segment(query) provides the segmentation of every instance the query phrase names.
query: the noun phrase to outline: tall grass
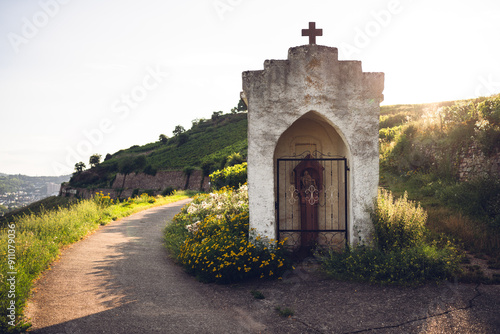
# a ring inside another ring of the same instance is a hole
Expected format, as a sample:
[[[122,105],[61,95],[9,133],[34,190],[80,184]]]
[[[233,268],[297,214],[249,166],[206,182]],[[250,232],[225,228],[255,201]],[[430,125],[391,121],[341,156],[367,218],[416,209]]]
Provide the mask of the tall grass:
[[[449,278],[458,273],[460,256],[453,244],[445,240],[432,240],[425,226],[427,214],[417,203],[409,201],[406,194],[401,198],[394,198],[390,192],[385,190],[380,190],[377,198],[376,207],[372,214],[372,218],[375,229],[375,248],[362,246],[353,249],[347,248],[342,254],[331,251],[323,256],[323,268],[327,274],[335,278],[340,279],[367,281],[372,283],[385,284],[412,285],[424,283],[426,281],[437,281]]]
[[[421,244],[424,238],[427,213],[421,208],[420,204],[408,200],[408,196],[406,192],[402,198],[394,198],[391,192],[383,189],[379,189],[378,198],[376,208],[372,216],[374,225],[377,244],[380,249],[384,251],[415,246]]]
[[[77,241],[96,230],[101,225],[106,224],[111,221],[151,207],[170,203],[187,197],[185,193],[176,193],[172,196],[155,198],[145,195],[130,199],[121,203],[113,203],[109,197],[99,194],[93,199],[80,201],[68,208],[60,208],[52,211],[44,210],[37,214],[30,214],[14,217],[5,227],[0,230],[0,255],[3,259],[0,263],[0,332],[5,333],[22,331],[30,326],[22,318],[24,309],[34,280],[57,258],[61,248]],[[11,268],[8,262],[9,244],[15,246],[15,262]],[[8,317],[11,313],[6,309],[10,306],[11,300],[15,301],[15,326],[12,326],[13,317]],[[15,276],[15,297],[11,296],[10,285],[7,279]],[[8,274],[15,271],[14,275]]]

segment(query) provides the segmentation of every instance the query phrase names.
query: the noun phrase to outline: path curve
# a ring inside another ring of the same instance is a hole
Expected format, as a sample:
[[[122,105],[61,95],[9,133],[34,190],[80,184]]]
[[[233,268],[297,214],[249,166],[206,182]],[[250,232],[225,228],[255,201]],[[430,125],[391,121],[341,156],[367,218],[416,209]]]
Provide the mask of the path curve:
[[[163,228],[189,199],[138,213],[100,228],[96,233],[68,248],[35,285],[35,292],[28,303],[26,315],[31,318],[33,333],[177,333],[440,333],[500,333],[500,285],[480,286],[473,284],[431,284],[416,288],[371,286],[367,284],[327,280],[315,270],[315,264],[304,260],[294,272],[285,273],[283,281],[267,281],[257,280],[234,285],[203,284],[188,275],[168,257],[163,244]],[[278,316],[276,307],[293,309],[293,317],[283,318]],[[265,299],[252,298],[251,290],[263,292]]]
[[[30,302],[26,313],[32,322],[35,333],[196,333],[211,332],[215,327],[226,333],[241,332],[241,316],[237,311],[221,308],[213,303],[211,296],[207,295],[206,286],[195,281],[187,275],[168,258],[163,244],[162,231],[165,226],[188,200],[182,201],[143,211],[105,226],[89,237],[64,251],[59,261],[52,265],[52,270],[46,272],[36,285],[36,292]]]

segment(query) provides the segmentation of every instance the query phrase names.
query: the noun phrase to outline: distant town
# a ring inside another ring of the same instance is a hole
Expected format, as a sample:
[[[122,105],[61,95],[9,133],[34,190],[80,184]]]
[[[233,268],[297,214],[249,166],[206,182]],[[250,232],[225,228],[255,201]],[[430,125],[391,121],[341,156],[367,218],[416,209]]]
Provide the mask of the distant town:
[[[0,173],[0,216],[14,209],[22,207],[50,196],[55,196],[59,194],[61,183],[66,182],[70,179],[70,175],[54,177],[35,177],[23,175],[9,175]]]

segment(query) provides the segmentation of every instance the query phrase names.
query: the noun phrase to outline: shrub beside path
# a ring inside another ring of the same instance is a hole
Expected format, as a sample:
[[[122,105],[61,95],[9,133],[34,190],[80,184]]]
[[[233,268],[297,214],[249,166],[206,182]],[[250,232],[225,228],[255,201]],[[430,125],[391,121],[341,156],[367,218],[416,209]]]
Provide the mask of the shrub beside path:
[[[188,275],[167,256],[163,243],[163,228],[188,200],[173,203],[141,212],[102,227],[96,233],[65,250],[60,257],[35,285],[35,292],[28,303],[26,315],[31,318],[33,333],[438,333],[500,333],[500,285],[455,284],[427,285],[415,288],[371,286],[363,283],[329,281],[316,271],[314,261],[305,261],[292,272],[285,274],[283,281],[267,281],[257,280],[234,285],[203,284]],[[293,310],[293,316],[285,318],[279,316],[276,308]],[[265,299],[255,299],[250,291],[260,291]]]

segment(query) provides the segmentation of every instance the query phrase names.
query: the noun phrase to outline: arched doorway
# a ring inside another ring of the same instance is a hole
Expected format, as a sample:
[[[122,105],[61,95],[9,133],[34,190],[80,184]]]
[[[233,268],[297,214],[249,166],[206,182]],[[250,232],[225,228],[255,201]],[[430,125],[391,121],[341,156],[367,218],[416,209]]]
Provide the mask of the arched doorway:
[[[347,146],[338,131],[323,116],[316,112],[310,111],[294,122],[279,138],[274,152],[275,166],[276,232],[278,239],[287,239],[285,244],[289,247],[304,254],[317,246],[325,246],[341,248],[348,242],[348,164],[349,152]]]

